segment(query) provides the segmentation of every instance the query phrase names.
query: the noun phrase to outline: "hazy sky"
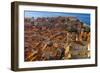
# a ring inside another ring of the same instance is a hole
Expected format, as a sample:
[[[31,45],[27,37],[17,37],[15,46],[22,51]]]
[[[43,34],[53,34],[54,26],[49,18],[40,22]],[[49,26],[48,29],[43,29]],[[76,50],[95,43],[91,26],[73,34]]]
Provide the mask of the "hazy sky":
[[[33,18],[42,17],[50,17],[63,16],[71,16],[76,17],[81,21],[89,25],[90,25],[90,14],[76,13],[72,13],[58,12],[53,12],[39,11],[24,11],[24,16],[27,17],[35,17]]]

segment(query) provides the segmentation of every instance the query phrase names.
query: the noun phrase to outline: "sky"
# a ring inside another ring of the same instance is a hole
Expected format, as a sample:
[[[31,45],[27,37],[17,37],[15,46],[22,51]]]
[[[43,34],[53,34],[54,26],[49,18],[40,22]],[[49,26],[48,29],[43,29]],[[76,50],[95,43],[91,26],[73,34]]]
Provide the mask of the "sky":
[[[90,14],[80,13],[74,13],[60,12],[54,12],[40,11],[24,11],[24,17],[35,17],[33,18],[42,17],[51,17],[64,16],[70,16],[78,18],[78,19],[88,25],[90,25]]]

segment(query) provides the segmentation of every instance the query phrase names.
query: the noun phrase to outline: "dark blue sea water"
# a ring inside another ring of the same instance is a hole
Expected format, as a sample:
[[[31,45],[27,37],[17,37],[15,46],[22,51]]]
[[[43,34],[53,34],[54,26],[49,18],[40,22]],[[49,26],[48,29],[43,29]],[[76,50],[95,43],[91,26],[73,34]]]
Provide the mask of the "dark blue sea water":
[[[33,18],[42,17],[50,17],[63,16],[72,16],[77,18],[84,23],[86,23],[88,25],[92,24],[90,22],[90,14],[86,13],[74,13],[60,12],[54,12],[40,11],[24,11],[24,16],[27,17],[35,17]]]

